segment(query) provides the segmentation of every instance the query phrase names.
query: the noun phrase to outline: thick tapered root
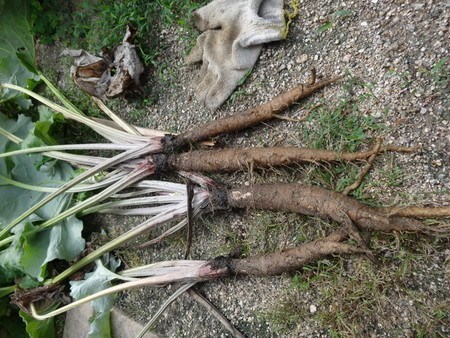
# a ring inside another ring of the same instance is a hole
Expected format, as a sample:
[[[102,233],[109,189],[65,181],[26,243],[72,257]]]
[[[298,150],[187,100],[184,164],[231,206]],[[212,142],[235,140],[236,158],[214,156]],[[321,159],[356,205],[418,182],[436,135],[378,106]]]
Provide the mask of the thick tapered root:
[[[214,137],[224,133],[235,132],[255,125],[273,118],[279,113],[286,109],[296,102],[311,95],[324,87],[341,79],[341,76],[317,82],[312,85],[308,85],[302,84],[284,93],[277,96],[269,102],[263,104],[244,111],[235,115],[212,121],[194,128],[188,132],[181,134],[175,141],[175,147],[179,147],[190,143],[194,143]]]
[[[441,230],[425,224],[415,219],[395,215],[391,215],[384,210],[372,208],[363,204],[352,198],[336,192],[321,188],[307,185],[278,183],[278,184],[257,185],[228,190],[228,203],[230,207],[237,208],[247,208],[294,212],[309,215],[317,216],[334,220],[342,224],[347,224],[349,219],[360,228],[373,231],[374,230],[387,232],[400,231],[440,232]]]
[[[270,253],[265,255],[241,259],[232,259],[230,266],[235,274],[258,275],[277,275],[299,269],[305,265],[313,263],[330,255],[335,254],[349,254],[362,253],[366,252],[351,245],[330,241],[325,238],[311,242],[280,252]]]
[[[272,148],[247,148],[208,150],[200,150],[179,154],[169,155],[167,159],[169,167],[175,170],[205,172],[219,172],[234,171],[251,168],[267,168],[275,166],[281,166],[306,163],[346,161],[364,160],[371,156],[380,152],[384,152],[385,148],[376,147],[368,151],[356,152],[336,152],[320,149],[301,148],[289,147],[276,147]],[[411,151],[412,147],[407,150]]]
[[[344,227],[324,238],[309,242],[287,250],[258,256],[241,259],[237,259],[226,257],[219,257],[207,264],[212,271],[217,271],[221,274],[232,275],[244,274],[242,275],[257,275],[261,276],[278,275],[283,273],[300,269],[305,265],[313,263],[330,255],[337,254],[366,254],[366,250],[341,242],[348,238],[348,233]]]

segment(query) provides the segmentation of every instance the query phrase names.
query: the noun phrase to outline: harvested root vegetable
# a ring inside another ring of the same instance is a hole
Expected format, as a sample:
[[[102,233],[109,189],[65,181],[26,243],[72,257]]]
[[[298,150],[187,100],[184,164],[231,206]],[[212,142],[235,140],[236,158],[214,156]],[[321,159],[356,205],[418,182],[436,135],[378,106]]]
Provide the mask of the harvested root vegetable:
[[[14,298],[14,302],[21,305],[24,310],[29,310],[24,306],[30,304],[32,316],[37,319],[42,320],[62,313],[76,306],[103,296],[132,288],[144,286],[154,286],[177,282],[190,283],[200,282],[238,275],[255,275],[262,276],[277,275],[287,272],[296,270],[331,255],[365,254],[371,257],[372,253],[364,246],[360,247],[344,242],[350,238],[354,238],[356,230],[351,221],[370,231],[376,230],[389,231],[399,230],[406,231],[426,231],[435,234],[440,232],[415,220],[396,216],[392,218],[388,215],[383,215],[381,211],[365,206],[345,195],[329,191],[321,188],[292,184],[271,184],[224,191],[219,189],[213,192],[212,200],[219,201],[222,194],[222,206],[232,207],[263,208],[274,210],[284,210],[298,212],[311,215],[326,216],[344,224],[343,226],[325,237],[282,251],[241,259],[221,256],[211,260],[200,260],[168,261],[155,263],[145,266],[126,270],[119,273],[123,277],[132,277],[131,281],[117,285],[84,298],[44,315],[38,314],[28,294],[19,294]],[[35,292],[46,291],[38,288]]]
[[[165,261],[125,270],[114,276],[127,281],[85,297],[53,311],[43,314],[37,313],[34,301],[44,299],[48,292],[48,288],[36,288],[24,293],[16,293],[12,301],[17,304],[26,312],[30,312],[35,319],[43,320],[65,312],[79,305],[107,295],[133,288],[145,286],[158,286],[176,282],[193,285],[192,283],[208,281],[240,274],[245,275],[278,275],[282,273],[299,269],[306,264],[310,264],[332,254],[354,254],[367,253],[366,250],[341,242],[349,237],[344,229],[340,229],[327,237],[300,245],[282,252],[278,252],[242,259],[238,259],[222,256],[209,260],[183,260]],[[29,299],[31,295],[39,295],[38,299]],[[52,285],[54,289],[60,285]]]
[[[415,219],[407,217],[392,215],[381,208],[373,208],[365,205],[352,198],[342,194],[322,188],[313,186],[298,184],[276,183],[278,184],[257,185],[234,188],[227,191],[227,206],[234,208],[243,208],[293,212],[308,215],[331,219],[342,224],[354,223],[358,228],[367,230],[388,232],[397,231],[407,231],[433,233],[440,232],[440,229],[429,226]]]
[[[278,252],[270,253],[263,255],[240,259],[224,257],[217,258],[208,265],[213,270],[225,271],[229,275],[235,275],[239,274],[248,275],[258,275],[262,276],[277,275],[287,272],[297,270],[308,264],[314,263],[330,255],[345,254],[365,254],[365,250],[352,245],[341,242],[347,238],[344,230],[342,229],[324,238],[305,243],[299,246]]]
[[[252,168],[267,168],[275,166],[280,166],[305,163],[348,161],[353,161],[364,160],[372,156],[382,152],[393,150],[405,152],[412,152],[416,148],[411,148],[375,147],[371,150],[359,152],[337,152],[320,149],[285,147],[261,148],[252,147],[250,148],[232,148],[213,150],[198,150],[179,154],[167,155],[166,162],[168,167],[174,170],[201,172],[226,172],[235,171]]]
[[[261,210],[284,211],[319,217],[340,223],[348,234],[362,244],[363,241],[357,230],[391,232],[397,231],[404,232],[420,232],[435,236],[448,233],[449,229],[445,227],[430,226],[414,218],[439,217],[450,217],[450,207],[446,206],[440,207],[408,207],[403,209],[407,212],[403,214],[398,209],[388,208],[376,208],[368,206],[344,194],[314,186],[291,183],[277,183],[230,188],[222,187],[211,181],[206,181],[201,185],[209,187],[209,193],[202,191],[208,194],[209,206],[205,207],[212,210],[241,209],[256,209]],[[139,248],[144,248],[157,243],[166,236],[164,234],[159,237],[140,245]],[[193,174],[182,173],[189,178],[197,176]],[[338,238],[342,239],[342,234],[334,235],[333,239]],[[340,247],[336,245],[332,248]]]
[[[174,140],[168,141],[168,147],[175,149],[182,148],[188,144],[205,140],[219,135],[224,133],[235,132],[247,128],[276,117],[278,113],[283,111],[298,101],[310,96],[319,90],[332,83],[338,81],[342,77],[334,77],[334,78],[323,80],[316,83],[308,84],[301,84],[288,91],[277,96],[269,102],[260,105],[246,110],[238,114],[209,122],[196,127],[191,130],[180,135]]]

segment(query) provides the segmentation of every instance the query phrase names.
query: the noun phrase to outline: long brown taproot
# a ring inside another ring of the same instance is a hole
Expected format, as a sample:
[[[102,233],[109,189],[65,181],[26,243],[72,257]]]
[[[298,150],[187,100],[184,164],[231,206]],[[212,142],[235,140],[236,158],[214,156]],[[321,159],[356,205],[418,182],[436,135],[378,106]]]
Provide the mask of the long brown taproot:
[[[321,149],[286,147],[258,148],[253,147],[251,148],[232,148],[209,150],[199,150],[178,154],[168,155],[167,162],[170,168],[175,170],[205,172],[227,172],[241,170],[247,170],[253,168],[268,168],[276,166],[284,166],[288,165],[306,163],[346,161],[353,161],[364,160],[372,155],[386,151],[384,148],[379,149],[375,148],[366,151],[358,152],[337,152]],[[415,148],[408,148],[401,151],[410,151]]]
[[[341,79],[343,77],[334,77],[334,78],[322,80],[311,85],[305,84],[301,84],[288,91],[277,96],[269,102],[260,105],[246,110],[245,111],[234,115],[211,121],[205,124],[202,124],[186,132],[179,135],[174,142],[174,146],[178,146],[201,141],[217,136],[224,133],[235,132],[274,118],[276,114],[281,112],[296,102],[311,95],[324,87]]]
[[[244,208],[294,212],[297,213],[331,219],[342,224],[346,224],[350,221],[362,229],[387,232],[398,231],[414,231],[434,233],[439,233],[440,229],[429,226],[413,218],[391,215],[383,210],[370,207],[346,195],[319,187],[307,185],[287,183],[277,183],[272,184],[245,186],[231,189],[227,192],[229,208]]]

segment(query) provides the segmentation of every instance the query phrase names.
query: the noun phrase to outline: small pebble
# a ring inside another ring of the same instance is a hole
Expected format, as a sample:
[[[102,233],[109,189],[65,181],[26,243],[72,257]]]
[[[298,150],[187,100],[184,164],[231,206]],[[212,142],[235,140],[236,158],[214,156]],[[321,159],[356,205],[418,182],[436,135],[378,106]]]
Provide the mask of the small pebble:
[[[299,56],[296,60],[296,62],[300,64],[301,63],[306,63],[304,62],[308,61],[308,54],[303,54]]]

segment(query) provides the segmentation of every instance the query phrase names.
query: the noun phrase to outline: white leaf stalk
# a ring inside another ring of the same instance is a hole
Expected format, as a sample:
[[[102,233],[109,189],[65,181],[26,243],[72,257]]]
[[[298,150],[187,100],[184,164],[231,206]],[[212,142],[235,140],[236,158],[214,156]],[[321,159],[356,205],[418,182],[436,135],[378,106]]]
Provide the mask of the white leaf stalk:
[[[92,252],[52,279],[45,282],[45,284],[53,284],[61,281],[69,276],[76,271],[107,253],[142,235],[159,228],[168,223],[178,222],[163,234],[167,237],[167,233],[172,233],[186,224],[188,206],[187,197],[186,186],[182,184],[178,184],[180,189],[175,192],[173,190],[175,183],[171,183],[168,187],[168,192],[159,192],[166,195],[168,193],[175,197],[171,203],[167,202],[161,210],[156,214],[137,226],[114,239]],[[199,188],[194,190],[194,196],[192,202],[193,216],[197,215],[209,202],[209,192],[205,189]],[[161,199],[149,197],[147,204],[156,207],[161,204]],[[137,184],[145,187],[155,181],[144,181]],[[159,188],[163,190],[164,184],[160,184]],[[185,191],[180,191],[182,186]]]
[[[36,231],[42,230],[52,226],[58,223],[64,219],[79,212],[108,198],[117,192],[129,186],[135,182],[153,173],[153,171],[147,167],[143,166],[145,167],[137,168],[135,170],[107,188],[103,190],[97,194],[87,199],[82,202],[77,204],[61,213],[57,216],[45,222],[38,226]]]
[[[27,211],[13,220],[13,221],[0,231],[0,238],[3,238],[15,226],[32,214],[37,210],[58,196],[69,190],[69,189],[91,177],[94,175],[122,162],[138,157],[153,151],[152,147],[147,144],[138,147],[134,147],[113,157],[93,166],[93,167],[79,175],[78,176],[62,185],[58,190],[51,193]],[[3,245],[12,241],[12,236],[4,240],[0,241],[0,247]],[[44,153],[50,155],[54,152]]]
[[[101,110],[109,117],[123,130],[131,134],[138,135],[159,136],[163,136],[165,135],[148,134],[144,134],[134,127],[130,125],[118,116],[113,113],[102,101],[94,97],[92,97]],[[80,115],[84,115],[82,111],[80,110],[61,93],[46,76],[39,71],[36,71],[40,77],[46,84],[56,97],[62,102],[65,107],[75,113]]]
[[[132,125],[131,127],[135,129],[139,134],[144,136],[159,137],[163,137],[168,134],[173,135],[177,135],[177,133],[148,128],[139,127],[139,126]],[[103,124],[110,127],[121,130],[122,129],[120,125],[119,125],[113,121],[95,117],[91,117],[92,120]]]
[[[55,197],[67,192],[80,192],[105,188],[101,192],[79,203],[40,225],[34,232],[45,230],[73,214],[84,215],[95,212],[111,213],[126,215],[147,215],[151,218],[104,245],[80,260],[51,280],[47,280],[45,284],[56,284],[96,259],[98,268],[106,269],[98,259],[106,253],[152,230],[169,223],[176,223],[158,237],[143,245],[148,245],[156,242],[179,230],[187,224],[188,198],[185,184],[147,180],[141,180],[146,176],[153,173],[151,160],[143,160],[142,156],[161,151],[164,132],[131,126],[117,116],[100,100],[94,99],[98,106],[112,121],[90,118],[86,116],[57,90],[46,77],[42,75],[44,81],[65,106],[61,106],[29,90],[10,84],[3,84],[2,87],[16,90],[32,97],[69,119],[82,123],[109,140],[113,144],[97,144],[45,146],[14,151],[0,155],[0,157],[23,155],[40,152],[47,156],[68,162],[78,167],[87,168],[85,172],[58,188],[36,187],[4,177],[0,179],[21,188],[51,193],[26,212],[15,219],[0,232],[0,239],[9,233],[11,229]],[[59,309],[43,315],[37,313],[33,303],[31,307],[33,317],[40,320],[46,319],[62,313],[82,304],[107,295],[131,288],[147,285],[159,285],[177,282],[186,283],[170,297],[138,336],[142,336],[155,320],[176,297],[199,281],[218,277],[207,273],[212,270],[207,265],[209,261],[174,261],[158,263],[124,271],[120,275],[111,273],[113,279],[125,282],[76,301]],[[191,202],[193,217],[205,207],[209,200],[209,191],[205,188],[194,189],[194,196]],[[64,153],[71,150],[110,150],[123,152],[111,158]],[[20,144],[21,139],[1,128],[0,133],[15,143]],[[12,237],[0,241],[0,247],[10,242]],[[94,178],[104,172],[108,174],[98,180]],[[131,191],[121,192],[128,187],[133,187]]]
[[[135,135],[142,135],[137,129],[127,123],[122,119],[111,111],[101,100],[97,98],[92,96],[92,97],[94,101],[101,110],[117,124],[120,128],[128,133]]]
[[[137,273],[144,277],[135,279],[106,289],[83,298],[73,302],[58,309],[45,314],[39,314],[36,310],[36,308],[32,302],[30,305],[32,316],[38,320],[44,320],[58,315],[98,298],[133,288],[145,286],[158,286],[170,283],[189,283],[191,286],[197,282],[218,278],[217,271],[213,271],[209,265],[210,261],[199,260],[195,261],[185,261],[161,262],[152,269],[152,265],[139,268],[133,270],[132,275]],[[121,273],[117,279],[130,278],[129,274],[126,270]]]
[[[12,142],[18,144],[23,141],[22,139],[9,132],[0,126],[0,135],[2,135],[8,139]]]
[[[125,131],[119,130],[105,125],[95,121],[84,115],[79,110],[75,111],[61,106],[49,100],[42,96],[22,87],[11,84],[2,84],[1,86],[5,88],[16,90],[32,97],[53,110],[62,114],[66,118],[79,122],[89,127],[102,136],[114,143],[124,144],[139,144],[148,143],[151,137],[132,134]]]
[[[101,189],[111,185],[130,173],[126,172],[118,172],[111,176],[107,176],[100,174],[94,176],[86,180],[75,187],[69,189],[64,193],[78,193],[91,191]],[[51,193],[56,192],[59,188],[54,187],[50,187],[31,185],[21,182],[19,182],[2,175],[0,175],[0,180],[4,181],[9,184],[23,189],[47,193]],[[98,177],[98,180],[93,181],[90,179]],[[50,183],[65,183],[63,182],[57,182],[53,181]]]
[[[0,155],[2,157],[38,152],[42,152],[47,156],[57,159],[63,160],[79,167],[87,168],[88,170],[70,181],[65,183],[58,190],[52,190],[50,194],[26,212],[19,216],[0,231],[0,247],[12,241],[12,237],[6,238],[11,229],[54,198],[68,191],[92,176],[110,168],[138,158],[144,155],[161,151],[162,147],[161,140],[163,136],[144,136],[134,128],[115,115],[101,102],[96,102],[113,120],[115,127],[109,126],[86,116],[59,92],[46,77],[42,75],[44,81],[65,106],[65,108],[29,90],[12,84],[2,84],[1,87],[12,89],[26,94],[36,99],[50,108],[63,114],[66,118],[74,120],[84,124],[114,143],[112,144],[69,145],[63,146],[46,146],[15,151]],[[81,149],[106,150],[124,150],[124,152],[109,159],[100,157],[64,153],[60,150],[78,150]],[[1,128],[0,133],[18,145],[23,140]],[[126,169],[132,172],[137,163],[131,163]],[[19,186],[19,182],[8,181]],[[31,187],[21,184],[25,188]]]
[[[169,208],[171,208],[173,204],[177,204],[183,202],[184,196],[180,195],[164,195],[162,196],[149,196],[132,198],[130,197],[124,199],[112,201],[97,205],[91,208],[84,209],[81,214],[84,215],[95,212],[100,213],[127,215],[155,215],[164,211]],[[158,206],[146,207],[150,205],[156,205]],[[139,207],[137,208],[129,208],[131,207]]]
[[[139,147],[139,145],[127,144],[120,144],[100,143],[95,144],[78,144],[62,145],[42,146],[31,148],[27,148],[8,152],[0,153],[0,158],[18,155],[36,153],[43,153],[53,151],[58,151],[81,150],[113,150],[124,151]],[[23,140],[19,138],[15,138],[18,139],[18,143],[22,142]]]

